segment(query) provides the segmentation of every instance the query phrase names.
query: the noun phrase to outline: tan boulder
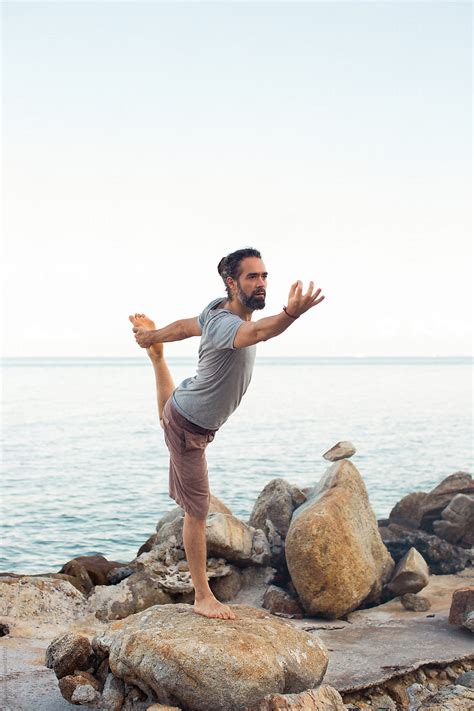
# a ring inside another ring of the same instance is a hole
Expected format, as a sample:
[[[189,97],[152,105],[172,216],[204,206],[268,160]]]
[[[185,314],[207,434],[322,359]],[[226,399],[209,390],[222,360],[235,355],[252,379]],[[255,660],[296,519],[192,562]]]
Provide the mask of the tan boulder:
[[[412,547],[398,563],[394,571],[391,579],[387,586],[391,593],[396,596],[408,593],[416,593],[423,589],[429,583],[429,568],[425,560],[416,548]]]
[[[328,664],[327,649],[315,635],[296,629],[294,625],[260,610],[243,605],[231,606],[237,616],[235,620],[212,619],[195,614],[191,606],[179,604],[153,607],[126,619],[111,623],[108,628],[93,638],[92,647],[98,655],[107,654],[112,674],[146,693],[148,703],[156,702],[201,711],[239,711],[256,703],[267,694],[298,693],[320,685]]]
[[[295,511],[286,540],[286,557],[289,571],[300,601],[307,613],[330,618],[338,618],[357,608],[363,602],[370,602],[379,598],[383,585],[389,580],[395,564],[381,539],[375,515],[370,506],[367,492],[361,476],[355,466],[349,460],[345,459],[330,466],[313,490],[307,501]]]
[[[225,558],[227,561],[241,565],[259,564],[264,565],[270,560],[270,546],[263,531],[248,525],[232,515],[219,513],[212,513],[207,516],[205,532],[208,555]]]

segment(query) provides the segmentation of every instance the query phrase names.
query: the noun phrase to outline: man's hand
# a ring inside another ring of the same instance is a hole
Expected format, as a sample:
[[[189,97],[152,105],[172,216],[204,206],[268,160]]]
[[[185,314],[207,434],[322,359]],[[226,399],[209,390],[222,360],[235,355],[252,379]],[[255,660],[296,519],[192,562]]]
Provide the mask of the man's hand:
[[[153,345],[156,341],[155,335],[156,331],[155,331],[140,327],[133,327],[133,331],[135,335],[136,342],[143,348],[148,348]]]
[[[288,311],[291,316],[298,317],[322,301],[326,297],[322,296],[318,297],[321,292],[319,287],[313,294],[314,282],[310,281],[308,290],[303,294],[302,288],[303,288],[302,282],[298,280],[291,286],[289,294],[287,307]]]

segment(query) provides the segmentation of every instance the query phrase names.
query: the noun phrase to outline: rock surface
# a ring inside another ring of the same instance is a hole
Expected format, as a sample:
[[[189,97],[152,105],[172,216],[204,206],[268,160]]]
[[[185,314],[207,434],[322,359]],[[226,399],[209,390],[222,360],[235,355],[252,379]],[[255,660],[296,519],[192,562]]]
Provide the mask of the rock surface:
[[[189,605],[165,605],[154,607],[123,620],[111,623],[107,630],[93,638],[92,645],[97,654],[108,654],[110,667],[115,676],[137,686],[148,695],[148,701],[183,706],[191,711],[214,711],[218,709],[236,711],[256,703],[268,693],[300,693],[321,683],[328,664],[328,655],[325,646],[313,635],[295,629],[291,623],[276,618],[263,611],[239,605],[232,606],[237,615],[237,620],[208,619],[195,614]],[[217,681],[223,679],[227,682],[222,684]]]
[[[301,603],[307,613],[330,618],[340,617],[355,609],[364,601],[369,602],[378,598],[384,584],[388,582],[395,565],[380,537],[375,516],[370,506],[366,489],[361,476],[353,464],[345,458],[330,467],[311,493],[307,501],[295,511],[286,540],[286,557],[289,571]]]
[[[43,620],[49,622],[62,622],[79,618],[87,613],[87,602],[85,597],[70,583],[64,580],[38,576],[21,576],[17,577],[3,576],[0,579],[0,615],[13,617]]]
[[[346,711],[342,698],[337,690],[327,684],[323,684],[317,688],[306,691],[299,694],[273,694],[265,696],[261,701],[252,707],[248,707],[245,711]]]

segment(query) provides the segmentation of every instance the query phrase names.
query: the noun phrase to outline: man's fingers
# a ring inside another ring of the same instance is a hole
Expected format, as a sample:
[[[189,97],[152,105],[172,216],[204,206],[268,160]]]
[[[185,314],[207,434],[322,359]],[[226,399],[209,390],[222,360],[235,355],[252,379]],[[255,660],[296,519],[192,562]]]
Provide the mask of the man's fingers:
[[[298,285],[298,281],[297,281],[291,285],[289,293],[289,297],[292,297],[295,293],[296,289]]]
[[[311,296],[313,288],[314,288],[314,282],[310,280],[308,289],[305,295],[306,296]]]

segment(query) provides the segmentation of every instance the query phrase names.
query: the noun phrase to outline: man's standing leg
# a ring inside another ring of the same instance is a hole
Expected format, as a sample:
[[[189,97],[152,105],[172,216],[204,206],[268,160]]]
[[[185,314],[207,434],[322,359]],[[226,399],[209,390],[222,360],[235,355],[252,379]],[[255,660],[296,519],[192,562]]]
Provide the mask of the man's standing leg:
[[[196,613],[209,617],[214,617],[228,619],[235,619],[236,615],[229,606],[223,604],[216,599],[209,585],[206,572],[207,555],[205,530],[206,526],[206,518],[198,518],[185,513],[183,531],[183,540],[187,559],[195,591],[195,597],[194,608]]]

